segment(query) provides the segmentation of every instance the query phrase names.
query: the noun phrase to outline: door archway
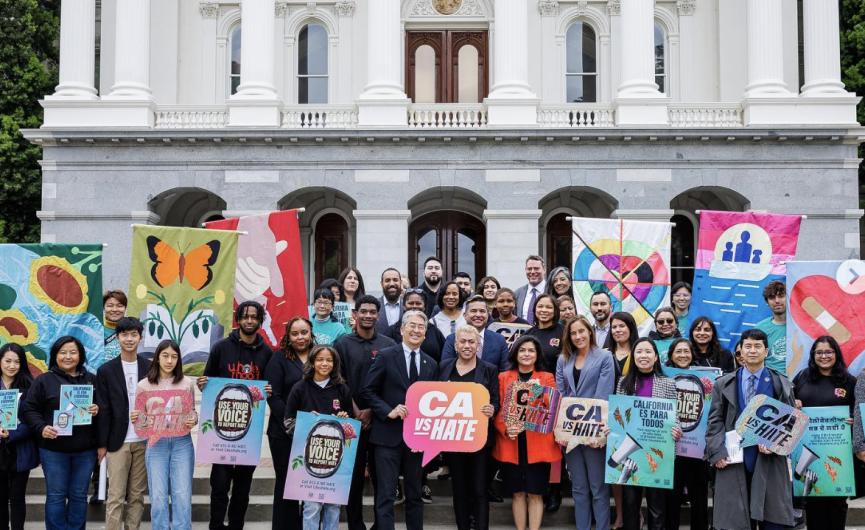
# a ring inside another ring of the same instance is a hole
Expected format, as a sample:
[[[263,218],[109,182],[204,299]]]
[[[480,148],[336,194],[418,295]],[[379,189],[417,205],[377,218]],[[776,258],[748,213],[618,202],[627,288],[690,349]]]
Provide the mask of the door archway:
[[[456,272],[465,272],[471,276],[472,281],[476,281],[486,274],[486,227],[480,219],[464,212],[449,210],[439,210],[422,215],[411,222],[409,229],[409,262],[410,278],[413,285],[420,285],[424,282],[422,272],[424,261],[431,256],[438,256],[442,261],[444,279],[450,280]]]

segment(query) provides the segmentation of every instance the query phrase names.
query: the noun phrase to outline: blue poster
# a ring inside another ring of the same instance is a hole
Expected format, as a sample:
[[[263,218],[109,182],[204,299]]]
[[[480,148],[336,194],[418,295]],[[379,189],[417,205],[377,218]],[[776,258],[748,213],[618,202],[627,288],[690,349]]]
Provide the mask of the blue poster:
[[[252,381],[210,377],[202,393],[200,418],[201,422],[196,457],[196,462],[202,463],[257,466],[259,464],[266,409],[265,381]]]
[[[757,323],[772,316],[771,310],[763,299],[763,288],[773,280],[784,280],[784,276],[769,275],[758,281],[716,277],[706,270],[695,269],[693,293],[689,314],[708,317],[715,323],[722,346],[732,351],[744,331],[755,327]]]

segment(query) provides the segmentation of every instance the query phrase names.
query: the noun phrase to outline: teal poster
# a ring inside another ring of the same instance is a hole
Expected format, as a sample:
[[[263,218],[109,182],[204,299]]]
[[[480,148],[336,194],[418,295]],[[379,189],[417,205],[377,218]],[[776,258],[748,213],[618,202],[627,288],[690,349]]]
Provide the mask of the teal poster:
[[[683,436],[676,444],[675,455],[685,457],[702,459],[704,454],[707,422],[714,382],[718,375],[712,372],[663,367],[663,372],[674,381],[677,389],[677,414],[680,427],[683,432]]]
[[[605,483],[667,489],[672,489],[675,452],[675,446],[671,431],[677,420],[677,400],[614,395],[609,398],[608,425],[611,431],[607,438]]]
[[[792,457],[794,496],[820,497],[835,496],[842,497],[855,496],[854,461],[851,437],[852,426],[845,422],[851,415],[848,407],[842,406],[834,407],[806,407],[801,410],[810,417],[810,422],[800,443],[795,450]]]
[[[91,385],[61,385],[60,408],[60,412],[65,412],[72,415],[73,419],[73,425],[88,425],[92,424],[92,416],[88,408],[93,404],[93,393],[94,387]]]
[[[11,390],[0,390],[0,427],[10,430],[16,430],[18,425],[18,413],[19,391],[15,389]]]
[[[204,388],[201,401],[200,430],[195,462],[202,463],[255,466],[259,465],[266,410],[265,395],[266,381],[252,381],[211,377]]]

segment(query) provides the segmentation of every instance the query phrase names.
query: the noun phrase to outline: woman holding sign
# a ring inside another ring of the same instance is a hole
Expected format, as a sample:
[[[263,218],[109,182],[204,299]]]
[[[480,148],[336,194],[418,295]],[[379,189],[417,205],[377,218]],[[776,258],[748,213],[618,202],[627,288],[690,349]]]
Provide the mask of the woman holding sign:
[[[494,422],[497,434],[493,457],[500,462],[505,488],[514,495],[512,507],[516,530],[526,530],[527,512],[529,530],[540,529],[544,509],[542,496],[547,492],[551,463],[561,460],[560,446],[555,442],[553,431],[542,433],[525,431],[525,422],[514,421],[506,425],[503,414],[498,414]],[[518,381],[525,382],[536,380],[544,387],[555,387],[555,380],[552,374],[542,371],[541,345],[534,336],[524,335],[517,340],[510,350],[509,359],[511,369],[499,374],[499,390],[501,403],[505,404],[510,401],[511,386]]]
[[[455,516],[458,530],[470,530],[470,516],[474,516],[474,530],[487,530],[489,526],[489,501],[487,496],[488,482],[487,478],[489,457],[494,438],[489,434],[484,448],[473,453],[455,452],[446,453],[446,460],[450,468],[453,485],[453,499]],[[492,418],[500,409],[500,397],[498,384],[499,368],[477,358],[477,354],[480,338],[478,330],[473,326],[469,325],[457,328],[455,340],[457,358],[443,361],[439,368],[439,381],[444,381],[480,384],[489,391],[490,403],[482,406],[481,410],[488,418]]]
[[[46,530],[85,529],[87,510],[87,493],[90,476],[97,459],[96,420],[99,406],[92,404],[84,409],[72,402],[69,409],[59,410],[64,386],[75,385],[95,387],[96,376],[85,369],[85,350],[80,340],[71,336],[63,336],[52,345],[50,352],[49,370],[36,379],[29,391],[23,409],[24,422],[41,438],[40,454],[47,490],[45,513]],[[91,424],[75,424],[68,436],[61,433],[67,418],[69,423],[75,421],[70,416],[86,416],[88,412],[92,418]],[[55,411],[66,417],[55,425]]]
[[[797,408],[808,407],[832,407],[843,406],[849,408],[852,419],[854,415],[855,398],[857,381],[848,371],[839,346],[834,338],[829,335],[818,337],[810,349],[808,366],[793,379],[793,388]],[[845,526],[848,507],[846,496],[832,496],[812,497],[808,496],[805,501],[805,509],[808,530],[842,530]],[[860,423],[857,431],[854,426],[852,438],[855,452],[857,438],[861,446],[862,436],[861,415],[859,415]],[[823,463],[814,463],[815,466],[827,466],[827,470],[838,465],[824,456]],[[817,483],[818,486],[824,486],[830,494],[830,486]],[[851,418],[847,423],[853,423]]]
[[[176,530],[189,530],[191,526],[192,483],[195,457],[191,434],[181,436],[163,437],[147,448],[145,458],[151,506],[151,521],[154,528],[172,528]],[[172,397],[167,404],[162,400],[149,400],[144,409],[149,421],[160,421],[167,426],[172,422],[182,422],[183,427],[191,429],[199,422],[194,408],[195,384],[191,378],[184,376],[179,346],[172,340],[162,340],[155,349],[152,363],[146,377],[137,383],[136,393],[178,390],[189,394],[193,409],[173,419],[165,414],[174,401],[175,409],[179,398]],[[129,416],[133,424],[140,424],[141,415],[139,410],[133,410]],[[171,516],[169,525],[169,511]]]
[[[596,346],[592,323],[584,316],[580,315],[576,319],[567,322],[563,348],[556,367],[556,385],[563,398],[570,397],[606,400],[614,389],[615,370],[611,356]],[[593,512],[598,530],[610,527],[610,488],[605,482],[605,450],[595,439],[588,444],[575,447],[564,456],[571,476],[577,530],[591,530]]]
[[[676,386],[673,380],[664,375],[657,348],[651,339],[642,338],[636,341],[632,354],[633,369],[619,381],[616,390],[616,395],[624,395],[677,400]],[[624,515],[624,530],[640,530],[640,508],[644,490],[648,511],[648,530],[663,530],[665,526],[665,514],[667,490],[628,485],[623,487]],[[677,427],[673,427],[671,434],[676,442],[682,437],[682,431]]]

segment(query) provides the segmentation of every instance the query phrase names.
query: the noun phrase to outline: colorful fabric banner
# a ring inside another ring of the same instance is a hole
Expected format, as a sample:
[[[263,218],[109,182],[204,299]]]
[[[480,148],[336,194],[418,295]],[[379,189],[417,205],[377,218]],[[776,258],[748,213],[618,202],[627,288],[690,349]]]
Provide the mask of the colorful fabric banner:
[[[509,349],[516,341],[520,337],[532,327],[527,324],[497,322],[490,324],[487,328],[488,330],[499,334],[505,338],[508,348]]]
[[[232,328],[233,307],[229,298],[234,289],[238,233],[225,231],[140,225],[135,225],[130,276],[128,315],[139,317],[144,325],[144,336],[139,352],[150,355],[163,339],[171,339],[180,345],[185,375],[201,376],[212,345],[229,334]]]
[[[178,437],[191,433],[191,428],[186,426],[186,422],[190,415],[194,415],[194,396],[185,390],[159,390],[155,391],[141,391],[136,395],[135,408],[140,414],[138,421],[133,425],[136,435],[149,440],[148,447],[152,447],[158,440],[164,437]]]
[[[259,464],[266,409],[265,396],[266,381],[248,381],[236,379],[210,378],[202,393],[200,422],[200,430],[196,455],[196,462],[203,463],[256,466]]]
[[[653,311],[669,304],[671,229],[670,223],[609,219],[573,218],[573,254],[574,258],[573,275],[573,286],[577,313],[590,316],[590,300],[594,293],[604,291],[610,295],[612,302],[612,311],[628,311],[634,316],[641,335],[646,335],[653,327]]]
[[[31,373],[35,376],[47,371],[50,348],[59,336],[70,335],[80,339],[85,349],[88,370],[93,372],[105,362],[104,353],[102,294],[102,258],[103,246],[99,244],[2,244],[0,248],[0,346],[13,341],[22,346],[26,351]]]
[[[298,412],[295,425],[288,470],[284,491],[284,498],[289,499],[339,505],[347,505],[350,491],[352,475],[359,442],[358,436],[361,431],[361,423],[356,420],[328,415],[318,415],[306,412]]]
[[[752,328],[773,315],[763,299],[763,288],[771,281],[784,279],[785,263],[794,260],[802,217],[797,215],[785,215],[748,212],[724,212],[703,210],[700,215],[700,228],[691,306],[688,314],[709,317],[716,325],[720,342],[726,348],[732,350],[745,330]],[[770,358],[766,361],[770,367],[777,368],[785,364],[785,344],[770,345]]]
[[[92,425],[92,415],[88,409],[93,403],[93,393],[94,389],[93,385],[61,385],[61,390],[59,408],[60,411],[72,414],[74,425]]]
[[[599,447],[606,444],[606,437],[601,433],[608,414],[608,402],[601,400],[582,398],[569,397],[561,399],[556,419],[554,434],[556,442],[565,447],[566,452],[570,452],[575,447],[579,445],[587,445],[593,440],[597,441]]]
[[[12,390],[0,390],[0,427],[10,430],[17,430],[18,422],[18,407],[20,394],[18,390],[14,389]]]
[[[752,398],[739,417],[736,424],[736,431],[742,439],[740,443],[741,448],[762,444],[773,453],[784,456],[791,454],[798,444],[808,427],[809,419],[805,413],[768,396],[761,394]]]
[[[663,371],[666,375],[674,380],[677,388],[677,417],[684,436],[676,443],[676,456],[702,459],[704,455],[707,422],[714,382],[719,375],[712,372],[663,367]]]
[[[788,373],[795,374],[808,366],[810,348],[818,337],[826,335],[832,336],[838,343],[850,373],[858,375],[865,367],[865,304],[865,262],[858,260],[839,261],[792,262],[787,265],[787,296],[788,308],[787,331],[787,353]]]
[[[410,412],[403,423],[403,439],[408,447],[416,451],[423,451],[423,462],[424,466],[441,452],[474,452],[483,448],[487,440],[489,419],[480,409],[490,403],[489,391],[481,385],[474,383],[440,382],[416,382],[408,388],[405,404]]]
[[[852,426],[845,422],[851,416],[849,407],[843,406],[833,407],[806,407],[801,410],[810,417],[810,423],[792,457],[794,496],[827,497],[825,496],[852,497],[856,495],[854,472],[854,458],[851,436]]]
[[[558,410],[560,395],[556,388],[542,386],[537,378],[525,382],[517,381],[510,384],[505,394],[505,401],[501,406],[502,421],[508,426],[520,426],[523,430],[543,433],[552,432],[555,426],[555,417]]]
[[[274,213],[215,221],[206,223],[207,229],[231,230],[247,232],[239,238],[237,250],[237,267],[235,279],[234,300],[235,307],[245,301],[257,301],[265,307],[265,318],[260,333],[271,347],[277,347],[285,332],[285,326],[292,317],[304,315],[307,304],[306,287],[303,269],[297,210],[287,210]]]
[[[676,424],[676,400],[628,396],[610,395],[608,425],[611,431],[607,440],[606,483],[666,489],[672,489],[675,451],[675,444],[672,437],[672,429]]]

